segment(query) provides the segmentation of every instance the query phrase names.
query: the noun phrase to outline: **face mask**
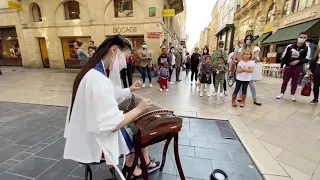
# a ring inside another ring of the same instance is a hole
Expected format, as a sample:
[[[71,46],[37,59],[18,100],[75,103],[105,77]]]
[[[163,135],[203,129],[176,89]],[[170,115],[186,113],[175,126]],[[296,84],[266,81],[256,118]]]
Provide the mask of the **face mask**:
[[[172,50],[171,49],[171,53],[174,53],[176,51]]]
[[[147,47],[147,45],[142,45],[142,48],[146,49]]]
[[[223,48],[219,48],[220,51],[223,51]]]
[[[301,44],[305,43],[306,39],[298,38],[298,43],[302,43]]]
[[[248,47],[251,43],[251,40],[246,40],[246,44]]]

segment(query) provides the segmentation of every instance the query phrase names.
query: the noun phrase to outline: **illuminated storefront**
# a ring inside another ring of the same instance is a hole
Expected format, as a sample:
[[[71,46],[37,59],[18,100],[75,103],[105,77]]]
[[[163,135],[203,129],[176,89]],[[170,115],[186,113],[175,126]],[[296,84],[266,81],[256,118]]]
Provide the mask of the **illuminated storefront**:
[[[18,40],[17,38],[17,34],[15,28],[1,28],[0,31],[0,65],[20,66],[22,66],[22,62],[21,53]]]

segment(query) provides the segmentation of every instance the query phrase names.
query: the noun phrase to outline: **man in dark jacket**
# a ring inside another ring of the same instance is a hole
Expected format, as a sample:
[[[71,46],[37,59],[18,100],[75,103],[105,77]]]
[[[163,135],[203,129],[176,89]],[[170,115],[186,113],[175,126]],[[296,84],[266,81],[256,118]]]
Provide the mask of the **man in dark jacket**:
[[[184,48],[180,47],[179,46],[178,51],[179,52],[175,53],[176,61],[176,67],[175,65],[176,69],[176,81],[178,82],[182,81],[178,78],[180,77],[180,72],[182,64],[183,58],[183,53],[182,55],[183,51],[183,49]]]
[[[285,64],[284,72],[283,81],[281,89],[281,92],[279,96],[277,96],[277,99],[282,99],[286,90],[287,85],[290,79],[291,79],[291,100],[295,102],[296,100],[295,95],[298,83],[299,78],[303,71],[303,64],[308,63],[309,60],[311,55],[311,51],[310,49],[305,43],[308,37],[308,35],[305,31],[299,34],[299,36],[297,42],[289,45],[286,47],[283,53],[280,72],[281,71],[283,71],[283,67]]]
[[[195,81],[197,81],[198,75],[198,67],[200,62],[201,56],[199,53],[199,49],[200,48],[196,47],[193,54],[192,53],[191,60],[191,85],[193,84],[193,79],[195,75]]]

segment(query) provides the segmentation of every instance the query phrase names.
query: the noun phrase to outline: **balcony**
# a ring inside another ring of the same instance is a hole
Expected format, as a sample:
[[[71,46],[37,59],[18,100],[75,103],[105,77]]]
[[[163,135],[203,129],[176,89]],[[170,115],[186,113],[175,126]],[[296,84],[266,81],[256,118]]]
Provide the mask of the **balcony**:
[[[170,8],[175,9],[176,14],[178,14],[184,11],[184,0],[168,0],[169,6]]]

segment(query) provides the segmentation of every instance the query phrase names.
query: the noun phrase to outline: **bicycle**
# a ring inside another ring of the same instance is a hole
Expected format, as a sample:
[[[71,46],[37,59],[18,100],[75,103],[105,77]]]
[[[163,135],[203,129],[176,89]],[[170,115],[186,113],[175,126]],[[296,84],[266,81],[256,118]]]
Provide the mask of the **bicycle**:
[[[238,67],[235,67],[233,71],[232,70],[231,72],[232,68],[229,68],[227,75],[227,82],[230,88],[231,87],[232,87],[236,81],[236,68]]]

